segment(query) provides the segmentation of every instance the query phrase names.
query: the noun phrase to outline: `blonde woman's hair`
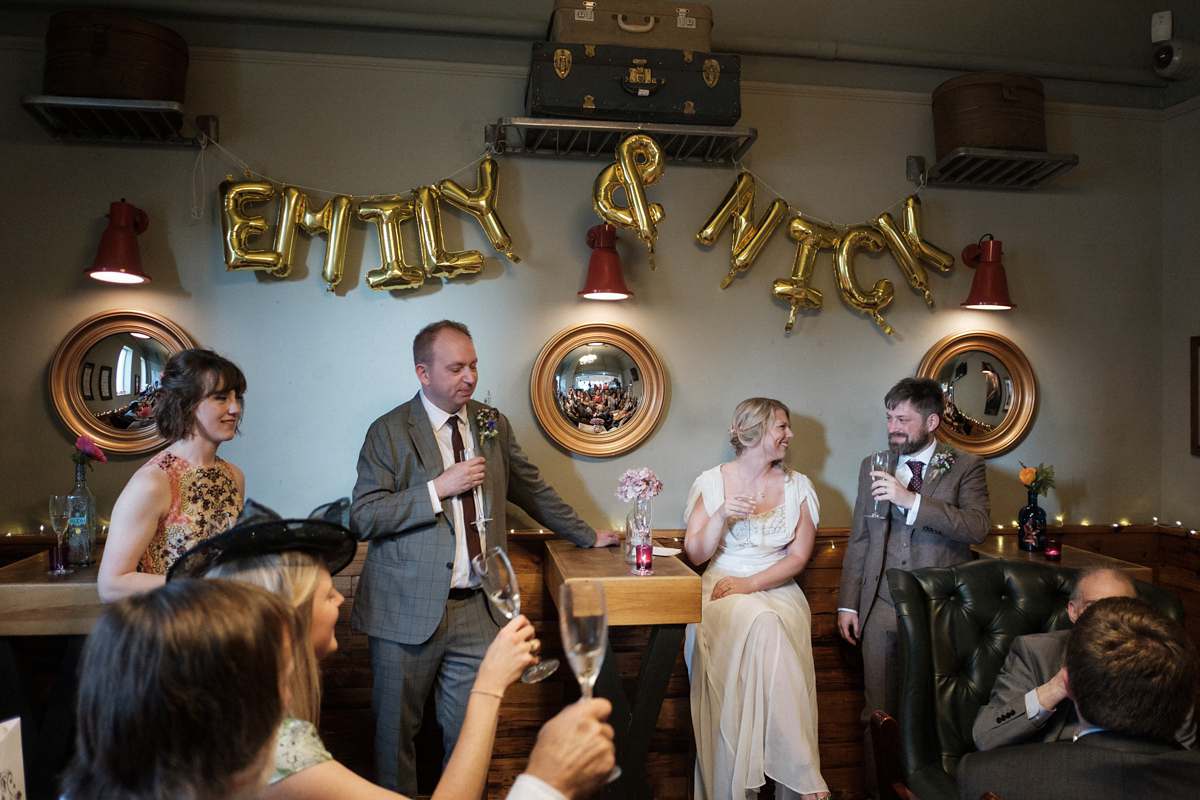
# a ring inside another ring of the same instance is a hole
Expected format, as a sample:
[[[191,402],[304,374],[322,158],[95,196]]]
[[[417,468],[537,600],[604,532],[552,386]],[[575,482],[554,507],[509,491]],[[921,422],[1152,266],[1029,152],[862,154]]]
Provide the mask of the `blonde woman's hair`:
[[[741,455],[743,451],[757,444],[773,422],[775,411],[780,410],[790,417],[790,410],[782,402],[769,398],[756,397],[747,399],[738,404],[734,411],[732,425],[729,431],[729,439],[734,448],[736,455]]]
[[[205,574],[205,578],[224,578],[259,586],[281,596],[294,607],[298,632],[292,643],[294,665],[291,684],[291,699],[287,712],[289,716],[319,725],[321,702],[320,672],[312,640],[312,608],[323,562],[314,556],[299,550],[245,557],[215,565]]]

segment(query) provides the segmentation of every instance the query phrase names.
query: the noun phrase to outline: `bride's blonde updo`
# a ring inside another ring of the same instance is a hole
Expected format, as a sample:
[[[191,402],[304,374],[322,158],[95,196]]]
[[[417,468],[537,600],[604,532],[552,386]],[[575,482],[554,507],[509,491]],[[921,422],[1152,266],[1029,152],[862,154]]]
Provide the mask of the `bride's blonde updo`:
[[[745,449],[755,446],[760,440],[773,421],[775,412],[780,410],[790,417],[790,411],[786,405],[776,399],[757,397],[747,399],[738,404],[734,412],[732,425],[729,431],[729,439],[738,457]]]

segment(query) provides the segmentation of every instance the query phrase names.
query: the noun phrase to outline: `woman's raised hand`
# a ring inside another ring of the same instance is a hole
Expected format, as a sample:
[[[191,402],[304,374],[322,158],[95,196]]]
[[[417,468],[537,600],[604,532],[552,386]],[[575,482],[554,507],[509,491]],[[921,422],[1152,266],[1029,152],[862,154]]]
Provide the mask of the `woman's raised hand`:
[[[503,694],[507,687],[519,679],[523,671],[536,662],[535,654],[540,650],[540,641],[535,638],[534,628],[525,615],[518,615],[501,629],[488,649],[480,666],[474,688],[487,693]]]
[[[750,517],[753,514],[756,507],[753,497],[743,494],[735,494],[725,500],[721,507],[720,512],[725,519]]]

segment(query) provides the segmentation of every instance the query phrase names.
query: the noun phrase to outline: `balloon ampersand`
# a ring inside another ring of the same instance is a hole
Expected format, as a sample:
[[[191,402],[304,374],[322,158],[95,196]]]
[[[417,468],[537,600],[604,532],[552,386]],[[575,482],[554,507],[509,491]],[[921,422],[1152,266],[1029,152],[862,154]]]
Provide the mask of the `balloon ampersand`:
[[[601,219],[614,226],[637,231],[639,239],[646,245],[651,268],[655,268],[654,249],[657,233],[657,224],[666,216],[661,204],[648,202],[644,188],[656,184],[664,173],[663,150],[653,138],[645,134],[632,134],[621,141],[616,148],[616,163],[607,167],[598,175],[593,188],[593,208]],[[613,199],[617,188],[623,188],[629,205],[620,207]]]

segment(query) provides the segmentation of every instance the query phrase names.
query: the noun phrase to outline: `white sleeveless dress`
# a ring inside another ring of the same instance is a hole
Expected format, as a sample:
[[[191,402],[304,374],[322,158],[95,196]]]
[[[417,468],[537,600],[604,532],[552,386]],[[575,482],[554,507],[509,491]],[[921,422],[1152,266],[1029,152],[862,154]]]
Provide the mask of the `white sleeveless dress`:
[[[810,479],[799,473],[788,471],[782,505],[758,515],[732,521],[702,578],[702,622],[688,626],[684,650],[691,681],[691,708],[697,748],[696,800],[754,799],[768,776],[776,782],[776,798],[828,791],[819,767],[815,675],[811,646],[811,615],[807,600],[794,580],[769,590],[709,600],[715,583],[725,575],[744,577],[758,573],[783,557],[799,522],[802,504],[806,501],[815,526],[820,508]],[[707,512],[713,515],[724,500],[723,478],[718,466],[698,476],[689,493],[686,517],[701,499]]]

